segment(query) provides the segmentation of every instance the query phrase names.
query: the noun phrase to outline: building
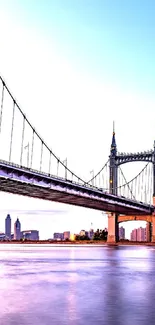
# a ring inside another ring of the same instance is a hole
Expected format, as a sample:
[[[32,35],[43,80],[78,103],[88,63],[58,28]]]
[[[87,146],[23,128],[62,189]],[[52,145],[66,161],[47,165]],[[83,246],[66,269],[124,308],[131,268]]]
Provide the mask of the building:
[[[130,236],[130,240],[133,241],[137,241],[137,229],[133,229]]]
[[[149,241],[148,236],[147,232],[148,234],[147,228],[144,228],[140,227],[140,228],[132,230],[130,240],[132,241],[136,241],[140,242]]]
[[[63,234],[63,239],[65,240],[69,240],[70,238],[70,231],[65,231]]]
[[[21,237],[22,239],[33,240],[31,241],[35,240],[39,240],[39,231],[35,230],[24,230],[26,231],[22,231],[21,233]]]
[[[146,241],[146,228],[143,228],[141,227],[137,229],[137,240],[138,242],[142,242]]]
[[[63,240],[64,238],[64,237],[63,233],[54,233],[53,235],[53,239],[56,240]]]
[[[91,229],[90,230],[88,233],[88,237],[91,239],[93,239],[94,235],[94,231],[95,230]]]
[[[76,235],[71,233],[70,236],[70,238],[68,238],[72,241],[75,241],[76,237]]]
[[[6,237],[4,233],[1,232],[0,235],[0,241],[4,241]]]
[[[125,238],[125,228],[121,227],[119,229],[119,240],[124,240]]]
[[[12,240],[11,239],[11,218],[9,214],[8,214],[5,220],[5,235],[6,239]]]
[[[81,230],[79,234],[81,237],[86,235],[84,234],[86,233],[85,230]]]
[[[20,240],[21,238],[21,224],[18,218],[17,218],[16,222],[14,224],[14,240]]]

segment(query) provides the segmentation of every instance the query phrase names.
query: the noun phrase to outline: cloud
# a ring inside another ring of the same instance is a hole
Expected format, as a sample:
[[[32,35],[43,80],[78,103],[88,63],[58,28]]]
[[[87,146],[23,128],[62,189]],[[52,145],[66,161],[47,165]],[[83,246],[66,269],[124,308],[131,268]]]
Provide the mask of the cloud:
[[[41,210],[43,209],[36,210],[38,209],[34,210],[26,210],[10,209],[1,209],[0,212],[0,214],[6,213],[4,214],[9,214],[13,213],[17,215],[45,215],[43,216],[48,215],[63,214],[67,213],[67,210],[59,210],[55,209],[51,210]]]

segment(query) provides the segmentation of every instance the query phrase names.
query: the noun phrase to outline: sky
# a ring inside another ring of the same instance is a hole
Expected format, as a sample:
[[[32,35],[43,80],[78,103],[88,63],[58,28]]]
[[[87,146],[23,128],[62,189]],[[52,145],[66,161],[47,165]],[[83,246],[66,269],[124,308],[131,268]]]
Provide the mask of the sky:
[[[154,40],[155,30],[155,1],[133,0],[128,1],[118,0],[80,0],[22,1],[0,0],[0,73],[31,123],[54,153],[63,160],[67,159],[68,167],[84,179],[90,179],[90,171],[98,172],[108,159],[112,135],[113,119],[115,123],[117,147],[119,152],[137,152],[152,149],[155,136],[155,94],[154,90],[155,82],[155,44]],[[55,231],[70,230],[75,233],[83,229],[89,229],[92,223],[94,228],[102,228],[107,226],[107,217],[102,212],[88,209],[73,207],[67,205],[15,196],[1,192],[0,230],[4,232],[4,220],[7,213],[11,214],[13,224],[17,216],[21,219],[22,229],[39,229],[41,238],[50,238]],[[133,163],[123,166],[125,175],[128,180],[137,175],[144,165]],[[1,138],[1,159],[5,158],[7,146],[6,141],[7,127],[2,128],[4,142]],[[144,223],[127,222],[125,225],[127,237],[132,229]],[[7,105],[8,110],[3,122],[9,122],[10,114],[9,101]],[[18,124],[17,130],[22,123],[17,118]]]

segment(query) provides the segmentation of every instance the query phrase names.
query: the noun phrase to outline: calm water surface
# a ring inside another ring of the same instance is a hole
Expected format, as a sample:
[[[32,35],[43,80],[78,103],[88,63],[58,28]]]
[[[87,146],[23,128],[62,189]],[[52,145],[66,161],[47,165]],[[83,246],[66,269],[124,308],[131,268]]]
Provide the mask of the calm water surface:
[[[155,325],[155,248],[139,247],[80,247],[52,246],[1,245],[0,246],[0,325],[67,325],[93,325],[99,324],[114,325],[143,325],[147,324],[151,325]]]

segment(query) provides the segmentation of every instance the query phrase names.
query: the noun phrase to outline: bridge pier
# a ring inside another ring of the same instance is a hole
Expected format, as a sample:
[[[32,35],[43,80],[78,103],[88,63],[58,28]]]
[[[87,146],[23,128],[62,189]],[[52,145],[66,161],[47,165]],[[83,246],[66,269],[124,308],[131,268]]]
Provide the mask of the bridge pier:
[[[152,237],[151,235],[152,239],[151,237],[151,242],[155,243],[155,216],[153,213],[152,218]],[[155,197],[153,194],[153,204],[155,207]],[[155,180],[154,182],[154,188],[155,186]]]
[[[152,237],[152,226],[151,222],[147,222],[146,227],[146,242],[149,242],[150,244]]]
[[[152,235],[151,242],[155,243],[155,216],[152,216]]]
[[[111,244],[114,243],[118,242],[118,221],[117,223],[118,215],[115,213],[111,213],[109,214],[108,215],[108,234],[107,243]]]

